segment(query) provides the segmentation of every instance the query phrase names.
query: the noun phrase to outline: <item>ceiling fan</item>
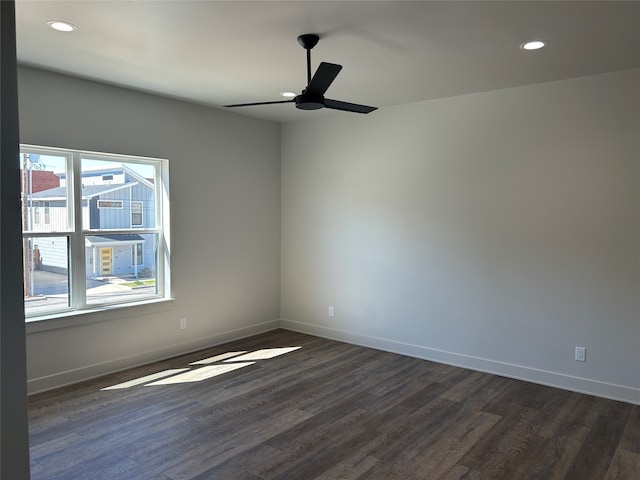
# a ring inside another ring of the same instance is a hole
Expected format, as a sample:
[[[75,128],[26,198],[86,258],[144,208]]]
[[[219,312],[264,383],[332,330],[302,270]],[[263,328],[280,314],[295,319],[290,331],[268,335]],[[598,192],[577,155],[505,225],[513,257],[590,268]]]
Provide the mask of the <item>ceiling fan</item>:
[[[305,34],[297,37],[298,42],[307,51],[307,79],[308,85],[300,94],[289,100],[262,102],[227,105],[224,107],[237,107],[263,105],[289,103],[295,103],[296,108],[304,110],[314,110],[324,108],[367,114],[377,109],[377,107],[373,107],[325,98],[324,95],[326,91],[332,83],[342,68],[341,65],[325,62],[321,62],[312,78],[311,75],[311,50],[315,47],[319,40],[319,36],[315,34]]]

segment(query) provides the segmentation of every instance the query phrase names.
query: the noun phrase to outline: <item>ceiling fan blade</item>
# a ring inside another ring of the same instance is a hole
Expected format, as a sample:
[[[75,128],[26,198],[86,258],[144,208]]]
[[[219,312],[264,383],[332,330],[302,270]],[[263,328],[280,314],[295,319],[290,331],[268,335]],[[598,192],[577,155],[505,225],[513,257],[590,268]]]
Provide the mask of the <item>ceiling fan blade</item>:
[[[323,96],[342,68],[341,65],[324,62],[321,62],[309,84],[306,89],[306,93],[313,95]]]
[[[235,107],[254,106],[263,105],[278,104],[287,103],[291,103],[296,101],[292,99],[290,100],[276,101],[262,102],[248,103],[240,104],[224,105],[224,107],[230,108]]]
[[[329,99],[325,99],[324,104],[326,108],[345,111],[366,114],[378,109],[374,107],[357,104],[335,100]]]

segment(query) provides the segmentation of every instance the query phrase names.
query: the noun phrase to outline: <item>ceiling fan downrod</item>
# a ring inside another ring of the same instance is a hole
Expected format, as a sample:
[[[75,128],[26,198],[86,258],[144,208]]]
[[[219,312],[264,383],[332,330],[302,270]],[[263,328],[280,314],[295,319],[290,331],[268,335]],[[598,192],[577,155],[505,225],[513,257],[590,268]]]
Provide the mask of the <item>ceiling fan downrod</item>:
[[[311,81],[311,51],[317,44],[319,40],[319,36],[316,34],[304,34],[297,37],[298,43],[306,50],[307,62],[307,85],[309,85]]]

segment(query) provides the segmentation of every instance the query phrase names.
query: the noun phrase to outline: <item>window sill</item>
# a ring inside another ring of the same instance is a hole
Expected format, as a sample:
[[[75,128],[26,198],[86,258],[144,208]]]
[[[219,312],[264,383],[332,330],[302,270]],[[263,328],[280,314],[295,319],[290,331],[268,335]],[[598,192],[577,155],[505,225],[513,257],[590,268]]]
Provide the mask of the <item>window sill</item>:
[[[157,313],[170,310],[174,298],[168,297],[164,297],[132,303],[108,305],[85,309],[46,315],[30,317],[25,319],[27,334],[62,328],[65,328],[99,322],[120,319],[127,317]]]

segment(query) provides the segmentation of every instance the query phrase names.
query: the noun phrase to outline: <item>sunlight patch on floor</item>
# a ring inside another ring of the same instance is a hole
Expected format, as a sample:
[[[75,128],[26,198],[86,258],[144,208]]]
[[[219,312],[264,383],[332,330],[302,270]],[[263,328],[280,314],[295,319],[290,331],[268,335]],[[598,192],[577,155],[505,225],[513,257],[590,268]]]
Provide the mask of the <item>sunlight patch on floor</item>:
[[[148,383],[146,386],[166,385],[193,382],[197,382],[254,364],[256,362],[244,362],[246,363],[221,364],[203,367],[168,378],[163,379],[152,383]]]
[[[229,352],[194,362],[193,362],[188,365],[204,365],[216,362],[216,361],[220,361],[246,353],[246,351],[238,351],[236,352]]]
[[[236,357],[232,358],[234,359],[225,360],[225,362],[245,361],[262,360],[269,359],[294,351],[299,349],[302,347],[286,347],[282,348],[278,348],[262,349]]]
[[[159,372],[115,385],[101,389],[102,390],[111,390],[124,389],[143,384],[150,382],[154,380],[176,374],[188,370],[188,368],[182,368],[178,369],[171,369]]]
[[[244,351],[238,351],[228,352],[190,363],[190,366],[207,365],[203,367],[192,369],[186,368],[170,369],[104,388],[100,390],[112,390],[125,389],[140,385],[149,386],[155,386],[197,382],[218,376],[256,363],[257,360],[268,360],[297,350],[303,347],[289,347],[261,349],[248,353]],[[216,362],[221,362],[214,365],[209,365]]]

